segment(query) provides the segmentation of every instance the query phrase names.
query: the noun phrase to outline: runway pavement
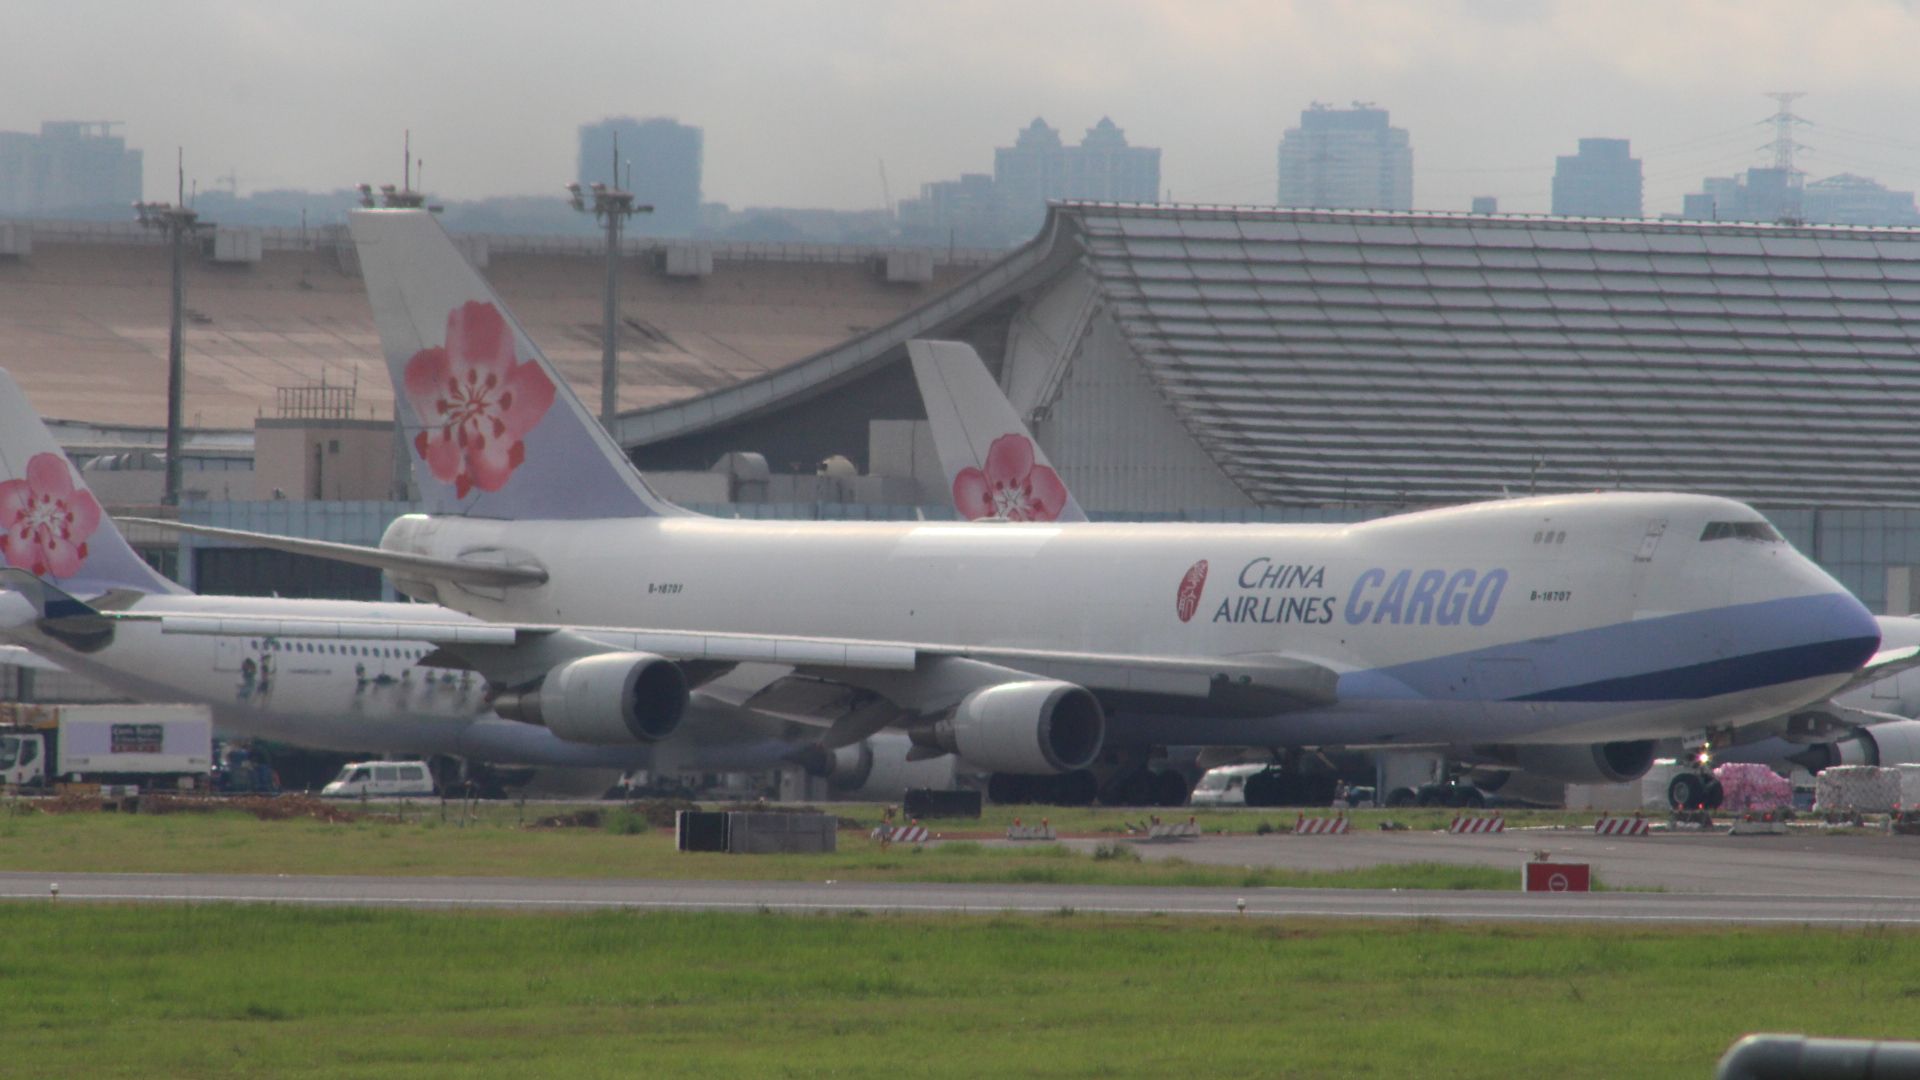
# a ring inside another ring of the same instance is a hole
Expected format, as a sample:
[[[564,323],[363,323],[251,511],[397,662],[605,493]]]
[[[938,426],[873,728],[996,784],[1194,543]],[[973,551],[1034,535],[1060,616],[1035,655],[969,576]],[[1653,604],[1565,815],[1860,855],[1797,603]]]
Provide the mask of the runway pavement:
[[[1320,871],[1352,869],[1387,863],[1435,862],[1512,867],[1517,883],[1520,864],[1537,851],[1549,851],[1555,859],[1587,863],[1609,887],[1687,893],[1894,896],[1920,900],[1920,836],[1794,834],[1734,836],[1720,832],[1632,837],[1596,836],[1589,831],[1546,829],[1483,835],[1457,835],[1429,832],[1358,832],[1343,836],[1242,835],[1135,845],[1148,858],[1180,857],[1196,863]],[[1097,841],[1070,841],[1076,847],[1090,847]]]
[[[606,909],[760,911],[798,913],[851,911],[973,914],[1078,912],[1232,917],[1244,899],[1246,917],[1314,916],[1347,918],[1594,923],[1877,925],[1920,925],[1920,896],[1843,894],[1834,896],[1625,893],[1550,895],[1496,892],[1387,891],[827,882],[607,881],[528,879],[76,874],[0,873],[0,898],[17,902],[252,903],[433,909],[483,908],[548,912]]]

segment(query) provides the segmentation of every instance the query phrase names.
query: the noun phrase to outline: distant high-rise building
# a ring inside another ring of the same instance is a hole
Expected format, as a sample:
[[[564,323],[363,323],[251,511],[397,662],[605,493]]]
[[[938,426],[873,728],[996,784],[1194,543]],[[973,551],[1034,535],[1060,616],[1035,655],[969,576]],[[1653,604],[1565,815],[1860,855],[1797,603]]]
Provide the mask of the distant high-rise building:
[[[1412,153],[1407,130],[1389,126],[1389,112],[1360,102],[1349,109],[1336,109],[1317,102],[1301,113],[1299,126],[1286,130],[1278,150],[1278,201],[1283,207],[1406,210],[1412,209]]]
[[[1104,117],[1087,132],[1078,146],[1065,146],[1057,132],[1038,117],[1018,135],[1014,146],[996,148],[994,181],[1007,212],[1009,224],[1022,239],[1040,226],[1048,199],[1080,199],[1126,202],[1153,202],[1158,200],[1160,149],[1129,146],[1122,129]]]
[[[1013,146],[996,148],[994,175],[968,174],[955,181],[941,181],[923,185],[921,198],[901,201],[898,213],[903,237],[922,242],[956,242],[979,246],[999,246],[1028,240],[1043,221],[1048,200],[1075,199],[1121,202],[1157,202],[1160,183],[1160,149],[1128,145],[1123,129],[1104,116],[1076,146],[1065,145],[1057,130],[1038,117],[1019,133]]]
[[[1643,216],[1643,189],[1642,162],[1630,155],[1629,140],[1608,138],[1580,138],[1576,156],[1559,155],[1552,185],[1552,214],[1567,216],[1638,218]]]
[[[679,237],[692,233],[700,224],[703,130],[668,118],[635,119],[622,116],[579,127],[578,181],[585,186],[598,182],[632,191],[638,203],[654,206],[652,214],[636,219],[629,229],[638,234]],[[612,175],[613,143],[617,134],[622,175]],[[631,182],[626,175],[631,165]]]
[[[142,198],[142,151],[127,149],[123,138],[111,134],[114,122],[44,121],[39,134],[0,132],[0,214],[31,215],[74,212],[88,216],[126,216],[132,203]]]

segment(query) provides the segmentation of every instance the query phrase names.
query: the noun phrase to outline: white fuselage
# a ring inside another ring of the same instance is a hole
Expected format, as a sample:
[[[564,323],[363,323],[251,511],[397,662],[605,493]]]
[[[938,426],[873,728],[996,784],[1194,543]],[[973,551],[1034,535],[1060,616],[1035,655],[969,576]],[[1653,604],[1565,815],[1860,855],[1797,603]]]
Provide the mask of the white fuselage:
[[[26,625],[6,634],[10,640],[138,700],[200,702],[212,707],[217,728],[227,734],[269,738],[314,749],[425,755],[445,754],[501,764],[593,766],[623,770],[644,764],[644,748],[585,747],[560,741],[543,729],[499,719],[484,701],[485,682],[468,673],[420,665],[434,647],[421,641],[342,641],[337,639],[163,633],[158,621],[127,620],[116,623],[111,641],[95,651],[78,651]],[[424,619],[460,621],[461,614],[418,604],[149,594],[129,610],[145,614],[218,614],[281,618]]]
[[[1678,494],[1614,494],[1523,499],[1436,510],[1345,526],[1033,524],[798,523],[683,517],[547,522],[408,515],[390,526],[383,547],[432,556],[535,563],[549,572],[546,585],[473,591],[437,584],[438,600],[483,618],[528,622],[854,638],[938,646],[1044,650],[1096,656],[1255,661],[1266,655],[1314,662],[1339,672],[1338,704],[1265,718],[1114,717],[1114,738],[1167,744],[1386,745],[1485,742],[1592,742],[1671,735],[1751,722],[1826,696],[1871,652],[1879,640],[1871,616],[1831,578],[1782,542],[1704,538],[1711,522],[1763,523],[1751,509],[1730,500]]]
[[[810,739],[779,720],[716,705],[703,694],[695,699],[702,722],[653,745],[592,745],[559,739],[545,728],[498,717],[486,699],[487,683],[469,671],[421,664],[436,646],[423,641],[162,632],[160,621],[117,620],[111,641],[94,651],[80,651],[26,624],[0,632],[0,640],[10,641],[140,701],[207,704],[222,734],[266,738],[312,749],[418,756],[449,756],[487,764],[629,771],[754,771],[786,765]],[[273,620],[328,619],[444,623],[470,620],[461,613],[433,605],[309,599],[180,595],[145,595],[126,610],[143,615],[212,615]],[[733,677],[732,696],[743,699],[786,669],[753,664]],[[897,768],[906,747],[886,745],[889,767]]]

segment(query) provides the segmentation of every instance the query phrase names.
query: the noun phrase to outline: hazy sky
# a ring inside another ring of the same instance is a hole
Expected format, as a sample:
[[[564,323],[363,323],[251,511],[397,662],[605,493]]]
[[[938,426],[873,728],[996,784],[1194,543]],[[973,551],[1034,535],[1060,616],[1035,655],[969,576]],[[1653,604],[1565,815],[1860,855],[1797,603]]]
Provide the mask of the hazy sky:
[[[1902,0],[1364,0],[1290,3],[1279,0],[892,0],[503,3],[492,0],[5,0],[0,6],[0,130],[36,130],[45,119],[121,119],[129,143],[146,151],[147,196],[171,195],[175,146],[204,189],[232,170],[243,193],[276,186],[324,189],[398,180],[403,129],[410,128],[428,189],[447,198],[556,193],[575,170],[577,125],[611,115],[667,115],[705,128],[704,197],[733,204],[879,208],[882,161],[895,200],[916,194],[923,182],[991,170],[992,150],[1040,115],[1072,141],[1109,114],[1135,143],[1163,148],[1162,185],[1177,202],[1272,202],[1277,139],[1309,102],[1374,101],[1412,134],[1417,208],[1464,209],[1473,194],[1497,194],[1504,210],[1547,210],[1554,155],[1572,153],[1578,136],[1628,137],[1645,164],[1647,211],[1673,210],[1701,178],[1768,162],[1770,90],[1800,90],[1809,175],[1862,172],[1900,189],[1920,188],[1920,5]]]

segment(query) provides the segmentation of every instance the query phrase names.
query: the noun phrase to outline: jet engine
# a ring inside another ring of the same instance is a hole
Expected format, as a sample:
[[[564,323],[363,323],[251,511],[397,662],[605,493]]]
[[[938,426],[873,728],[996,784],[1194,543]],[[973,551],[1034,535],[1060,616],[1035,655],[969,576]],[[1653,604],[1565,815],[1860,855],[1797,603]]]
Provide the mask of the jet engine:
[[[557,665],[531,689],[501,694],[495,701],[495,711],[504,718],[545,726],[561,740],[598,745],[620,745],[661,740],[676,731],[688,703],[689,689],[685,675],[677,663],[657,655],[637,652],[616,652],[584,657]]]
[[[1655,744],[1650,739],[1585,745],[1523,745],[1515,748],[1515,759],[1519,770],[1562,783],[1619,783],[1638,779],[1650,769],[1655,755]]]
[[[1093,693],[1077,685],[1053,679],[1001,683],[974,691],[962,700],[951,716],[911,735],[914,746],[958,755],[966,764],[986,771],[1025,774],[1063,773],[1083,769],[1094,762],[1103,744],[1105,729],[1104,713]]]
[[[810,773],[825,777],[836,792],[850,797],[898,801],[908,788],[951,789],[955,783],[955,759],[946,755],[922,760],[908,760],[913,743],[905,734],[882,732],[855,744],[807,757],[805,763]]]
[[[1788,758],[1815,771],[1836,765],[1868,765],[1891,766],[1920,763],[1920,720],[1895,720],[1860,727],[1841,739],[1829,743],[1815,744]]]

